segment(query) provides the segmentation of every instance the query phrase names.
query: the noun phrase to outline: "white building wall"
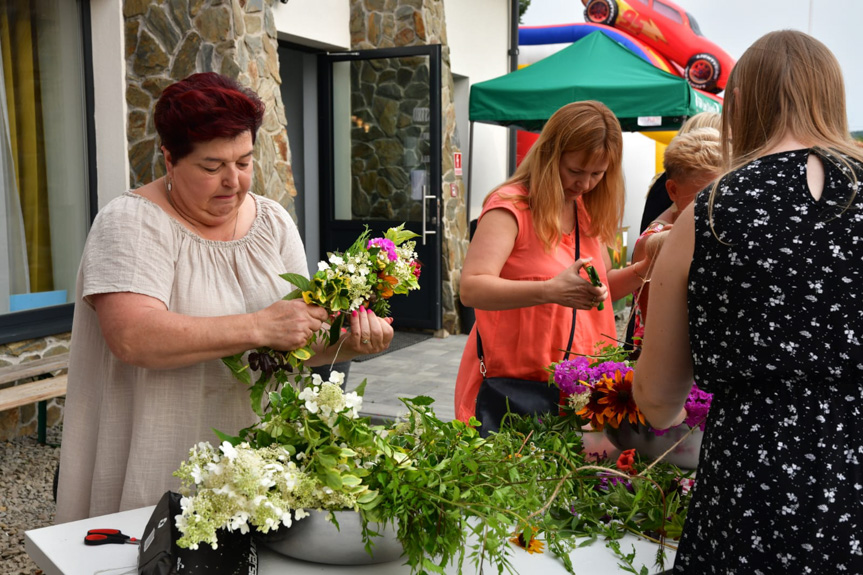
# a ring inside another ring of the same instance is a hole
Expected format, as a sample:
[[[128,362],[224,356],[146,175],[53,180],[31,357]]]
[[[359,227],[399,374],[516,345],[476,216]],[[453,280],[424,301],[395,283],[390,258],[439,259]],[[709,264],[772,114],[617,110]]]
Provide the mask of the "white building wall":
[[[276,1],[272,7],[279,39],[318,49],[329,50],[349,50],[351,46],[350,39],[350,0],[291,0],[286,4]]]
[[[634,244],[638,237],[639,228],[649,185],[655,175],[656,142],[640,133],[632,132],[623,132],[623,168],[626,187],[626,195],[624,217],[622,226],[628,229],[626,240],[627,250],[627,259],[631,258]]]
[[[461,78],[472,84],[505,75],[509,72],[509,56],[510,2],[506,0],[445,0],[445,10],[447,37],[451,52],[451,69],[457,81]],[[468,183],[468,163],[464,162],[463,175],[465,184],[470,186],[469,219],[474,219],[480,214],[482,201],[486,194],[507,178],[508,131],[504,128],[487,124],[475,123],[474,128],[473,158],[464,158],[472,162],[472,181]],[[458,118],[461,146],[467,156],[469,137],[461,127],[467,125],[467,118]],[[467,90],[456,89],[456,109],[466,112],[468,103],[458,101]]]
[[[94,110],[96,162],[97,166],[98,203],[100,209],[111,200],[123,194],[129,188],[129,169],[128,144],[126,132],[127,118],[125,91],[125,66],[124,23],[121,0],[91,0],[90,5],[91,18],[94,95]]]

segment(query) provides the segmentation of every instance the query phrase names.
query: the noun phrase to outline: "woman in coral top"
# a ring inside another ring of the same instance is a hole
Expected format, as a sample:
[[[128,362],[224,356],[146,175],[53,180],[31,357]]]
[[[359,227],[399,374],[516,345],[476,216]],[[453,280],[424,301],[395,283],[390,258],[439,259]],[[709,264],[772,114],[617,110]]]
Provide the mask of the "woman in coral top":
[[[621,165],[623,136],[617,119],[605,105],[591,100],[565,105],[551,116],[540,136],[513,176],[486,197],[476,231],[467,253],[461,277],[461,302],[476,309],[476,322],[465,347],[458,374],[455,397],[456,418],[466,422],[475,414],[476,399],[483,380],[475,340],[480,331],[487,377],[506,377],[538,381],[547,381],[546,365],[563,359],[573,321],[573,309],[578,310],[572,346],[573,353],[593,353],[596,342],[617,338],[611,303],[638,288],[650,262],[645,260],[634,266],[612,271],[607,246],[612,245],[623,215],[624,189]],[[592,286],[583,268],[587,263],[595,267],[603,285]]]

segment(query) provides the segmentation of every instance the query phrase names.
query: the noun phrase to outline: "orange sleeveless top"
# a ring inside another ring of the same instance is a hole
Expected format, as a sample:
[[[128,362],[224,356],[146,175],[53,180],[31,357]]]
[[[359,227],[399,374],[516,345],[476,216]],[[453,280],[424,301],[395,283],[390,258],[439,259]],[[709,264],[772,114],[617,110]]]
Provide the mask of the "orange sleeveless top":
[[[572,308],[550,303],[535,306],[499,311],[476,310],[476,322],[470,334],[462,356],[455,389],[455,412],[458,419],[467,422],[475,413],[475,401],[482,381],[477,354],[476,333],[480,330],[488,377],[508,377],[540,381],[546,381],[549,374],[543,369],[553,362],[562,360],[572,324]],[[487,201],[480,218],[492,209],[505,209],[514,215],[518,224],[518,232],[512,252],[501,270],[500,277],[511,280],[538,281],[551,279],[575,262],[575,233],[563,236],[560,244],[551,252],[547,252],[544,245],[535,232],[529,209],[520,209],[510,200],[500,198],[500,193],[507,195],[527,195],[522,187],[509,186],[501,189]],[[592,353],[604,334],[617,337],[610,296],[605,302],[604,310],[578,310],[572,348],[575,353]],[[590,222],[582,203],[577,201],[580,237],[580,257],[591,257],[602,282],[607,286],[607,271],[601,254],[606,248],[599,238],[587,236]]]

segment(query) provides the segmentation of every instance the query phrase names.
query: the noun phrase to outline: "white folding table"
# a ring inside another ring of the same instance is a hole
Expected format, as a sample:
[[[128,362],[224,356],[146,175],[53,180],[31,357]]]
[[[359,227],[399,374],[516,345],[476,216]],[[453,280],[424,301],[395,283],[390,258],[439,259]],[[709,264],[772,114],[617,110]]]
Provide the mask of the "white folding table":
[[[114,544],[95,546],[84,546],[83,539],[89,529],[102,528],[118,529],[131,536],[140,538],[155,507],[147,507],[28,531],[24,534],[27,553],[46,575],[137,575],[138,546]],[[400,561],[362,566],[336,566],[316,564],[287,558],[259,545],[259,575],[277,575],[287,573],[294,575],[333,575],[346,574],[369,575],[407,575],[411,570]],[[588,546],[575,549],[571,556],[577,575],[610,575],[620,572],[617,557],[600,540]],[[512,564],[516,571],[522,575],[541,573],[547,575],[567,573],[562,564],[551,553],[529,554],[521,549],[513,548]],[[656,544],[627,534],[620,542],[622,550],[629,553],[634,545],[637,555],[637,566],[646,565],[653,572],[657,571],[653,566],[657,548]],[[466,559],[463,569],[464,573],[474,573],[474,566]],[[668,550],[666,569],[672,565],[675,552]],[[458,569],[452,565],[446,569],[447,575],[455,575]],[[331,542],[320,542],[325,546]]]

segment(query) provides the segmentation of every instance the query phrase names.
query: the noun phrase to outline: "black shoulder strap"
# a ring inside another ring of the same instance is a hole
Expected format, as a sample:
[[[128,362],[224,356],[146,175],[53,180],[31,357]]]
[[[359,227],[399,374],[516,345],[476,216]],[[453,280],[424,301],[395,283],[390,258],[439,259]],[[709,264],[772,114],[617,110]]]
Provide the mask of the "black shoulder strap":
[[[574,204],[575,210],[574,226],[575,240],[575,253],[574,261],[578,260],[580,256],[580,238],[578,218],[577,204]],[[484,357],[481,339],[477,322],[476,329],[477,355],[480,361],[480,370],[484,378],[486,374],[486,369],[484,363]],[[566,351],[563,359],[564,361],[569,358],[573,340],[576,321],[576,309],[572,309],[572,324],[568,342],[566,347]]]

